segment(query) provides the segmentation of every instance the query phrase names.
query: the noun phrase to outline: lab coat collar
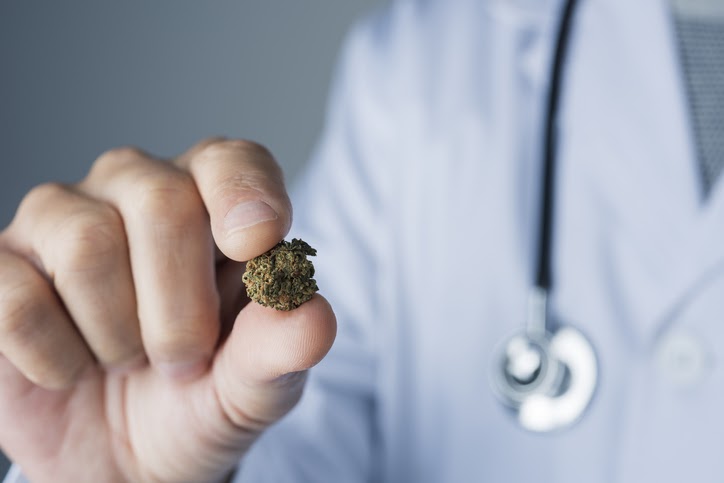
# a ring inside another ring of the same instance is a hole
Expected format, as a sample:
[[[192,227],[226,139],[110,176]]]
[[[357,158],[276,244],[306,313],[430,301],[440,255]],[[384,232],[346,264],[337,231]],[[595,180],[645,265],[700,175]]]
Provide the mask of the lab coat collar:
[[[666,2],[658,0],[589,0],[581,3],[572,42],[562,124],[562,139],[569,137],[573,140],[562,145],[563,175],[571,174],[571,183],[582,183],[580,176],[589,177],[591,188],[601,190],[616,222],[610,226],[621,232],[638,256],[628,259],[620,277],[621,289],[626,295],[633,330],[644,341],[650,340],[669,323],[675,322],[675,315],[691,294],[724,260],[724,193],[720,183],[708,200],[703,198],[686,97],[672,22]]]

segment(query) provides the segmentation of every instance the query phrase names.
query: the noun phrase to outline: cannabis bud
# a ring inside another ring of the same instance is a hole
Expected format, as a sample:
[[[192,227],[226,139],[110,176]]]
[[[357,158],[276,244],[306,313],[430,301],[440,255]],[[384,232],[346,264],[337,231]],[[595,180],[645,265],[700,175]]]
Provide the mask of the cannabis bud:
[[[282,241],[267,252],[247,262],[243,280],[250,298],[259,304],[277,309],[286,311],[294,309],[310,299],[318,289],[314,276],[314,268],[312,262],[306,256],[316,256],[316,250],[300,239],[292,239],[292,242]]]

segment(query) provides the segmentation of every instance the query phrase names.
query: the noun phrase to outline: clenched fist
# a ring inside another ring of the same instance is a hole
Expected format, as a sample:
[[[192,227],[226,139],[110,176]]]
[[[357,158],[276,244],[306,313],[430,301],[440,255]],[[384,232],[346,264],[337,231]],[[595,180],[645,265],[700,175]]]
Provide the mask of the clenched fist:
[[[335,317],[328,303],[319,295],[292,312],[280,312],[248,302],[241,280],[245,261],[266,251],[284,237],[291,225],[291,207],[279,168],[267,150],[250,142],[211,140],[199,144],[170,164],[133,149],[112,150],[98,159],[83,182],[70,186],[46,184],[25,196],[11,225],[0,234],[0,445],[21,467],[32,482],[130,481],[195,482],[223,480],[260,432],[288,412],[301,396],[306,370],[321,360],[330,349],[336,333]]]

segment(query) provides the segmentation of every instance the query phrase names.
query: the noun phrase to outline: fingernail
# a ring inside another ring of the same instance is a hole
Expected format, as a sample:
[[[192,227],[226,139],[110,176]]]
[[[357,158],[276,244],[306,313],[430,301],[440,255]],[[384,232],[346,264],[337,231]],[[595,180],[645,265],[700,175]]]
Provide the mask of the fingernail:
[[[253,200],[240,203],[235,206],[226,214],[224,222],[224,227],[226,231],[230,231],[247,228],[266,221],[274,220],[278,218],[278,214],[273,210],[271,206],[264,202],[259,200]]]
[[[200,360],[177,362],[160,362],[155,365],[159,372],[172,379],[179,381],[187,381],[193,379],[203,373],[206,369],[208,365],[208,361],[205,358]]]

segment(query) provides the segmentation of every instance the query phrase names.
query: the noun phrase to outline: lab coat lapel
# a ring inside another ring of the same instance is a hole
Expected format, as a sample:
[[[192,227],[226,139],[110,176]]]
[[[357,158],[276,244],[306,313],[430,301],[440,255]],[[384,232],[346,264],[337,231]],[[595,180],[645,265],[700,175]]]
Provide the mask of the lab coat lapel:
[[[566,87],[568,95],[562,121],[562,176],[571,198],[591,196],[597,190],[610,212],[607,216],[590,211],[591,224],[601,223],[601,216],[609,219],[612,240],[625,237],[626,255],[616,258],[615,249],[612,262],[618,274],[614,280],[627,308],[625,312],[634,332],[645,342],[667,320],[697,282],[724,251],[709,241],[721,238],[702,200],[683,83],[673,29],[666,2],[655,0],[594,0],[582,3],[571,52],[570,70]],[[721,190],[716,195],[716,204],[723,205]],[[563,208],[564,224],[567,211],[578,208]],[[576,202],[563,199],[562,204]]]

